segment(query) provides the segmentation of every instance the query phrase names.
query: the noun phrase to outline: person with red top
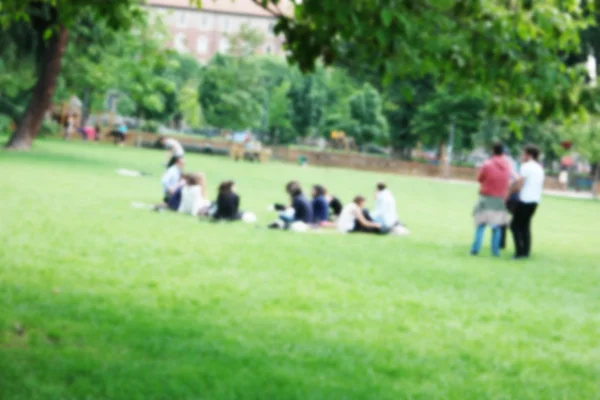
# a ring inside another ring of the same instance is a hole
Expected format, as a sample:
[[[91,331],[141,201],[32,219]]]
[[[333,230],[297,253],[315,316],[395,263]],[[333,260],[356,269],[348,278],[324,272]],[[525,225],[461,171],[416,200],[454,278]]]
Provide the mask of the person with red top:
[[[502,227],[509,223],[510,216],[506,207],[505,203],[509,190],[509,183],[511,175],[511,166],[504,155],[504,146],[500,143],[493,144],[493,156],[485,162],[478,174],[478,180],[480,184],[480,196],[473,213],[476,227],[475,238],[471,250],[471,255],[477,255],[481,248],[486,224],[492,228],[492,253],[495,257],[500,255],[500,251],[502,235]]]

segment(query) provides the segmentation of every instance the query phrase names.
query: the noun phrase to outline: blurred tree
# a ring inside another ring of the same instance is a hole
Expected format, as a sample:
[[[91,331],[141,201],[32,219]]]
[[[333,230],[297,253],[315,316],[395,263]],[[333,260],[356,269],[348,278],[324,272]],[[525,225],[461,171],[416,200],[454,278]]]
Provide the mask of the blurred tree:
[[[455,91],[478,89],[490,97],[489,109],[500,115],[532,116],[545,120],[581,111],[580,97],[585,78],[579,68],[564,65],[564,55],[580,49],[579,31],[588,27],[591,21],[584,13],[594,6],[593,2],[551,0],[494,2],[473,0],[457,1],[436,0],[424,2],[385,0],[374,2],[347,0],[342,8],[333,0],[306,0],[295,3],[294,14],[286,14],[278,9],[276,0],[257,1],[279,17],[275,30],[285,36],[290,59],[298,64],[302,70],[313,70],[319,59],[328,64],[341,60],[349,62],[369,65],[389,84],[395,79],[416,79],[430,77],[439,88],[451,83]]]
[[[448,143],[450,131],[454,130],[454,139],[453,148],[457,150],[473,148],[473,136],[480,130],[485,103],[481,96],[471,93],[456,94],[444,91],[439,91],[429,101],[419,108],[411,123],[412,128],[424,145],[433,146],[441,146]]]
[[[326,93],[321,81],[313,74],[309,75],[303,75],[295,74],[288,95],[290,102],[290,117],[292,125],[298,136],[303,137],[310,136],[316,133],[322,121],[326,99]]]
[[[229,47],[228,54],[238,57],[248,57],[257,53],[264,40],[264,35],[261,30],[254,28],[247,24],[242,24],[238,32],[227,35],[229,42]]]
[[[209,63],[203,72],[203,76],[199,91],[199,99],[207,124],[216,127],[230,129],[243,129],[261,126],[262,109],[260,100],[253,91],[260,85],[260,76],[254,72],[254,66],[242,60],[236,60],[230,57],[217,55]]]
[[[600,191],[600,118],[594,115],[589,121],[576,124],[570,126],[566,124],[561,130],[561,136],[562,140],[568,140],[572,142],[574,151],[575,151],[585,158],[588,162],[594,166],[594,181],[593,194],[596,199]]]
[[[354,137],[357,144],[361,145],[371,143],[375,143],[383,145],[389,144],[389,129],[387,121],[383,115],[381,98],[378,92],[369,84],[365,84],[362,89],[356,92],[350,99],[349,105],[350,113],[350,119],[345,131],[349,136]]]
[[[2,29],[0,36],[12,36],[15,31],[25,32],[29,43],[33,44],[33,56],[36,68],[36,81],[27,106],[19,121],[16,129],[7,144],[8,148],[29,149],[40,128],[44,115],[48,109],[55,89],[63,55],[67,46],[69,29],[78,19],[82,12],[90,12],[96,22],[103,21],[113,29],[127,29],[138,14],[137,2],[133,0],[106,2],[99,2],[91,0],[3,0],[1,4],[0,25]]]

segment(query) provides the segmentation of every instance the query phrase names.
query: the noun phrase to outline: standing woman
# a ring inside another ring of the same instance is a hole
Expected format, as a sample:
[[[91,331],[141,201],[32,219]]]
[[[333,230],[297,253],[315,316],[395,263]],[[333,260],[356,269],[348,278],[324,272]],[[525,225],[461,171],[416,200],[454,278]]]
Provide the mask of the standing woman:
[[[482,247],[483,237],[486,225],[490,226],[492,230],[492,254],[499,257],[502,238],[502,226],[508,224],[510,217],[505,202],[507,196],[509,191],[509,184],[511,172],[511,167],[508,161],[504,156],[504,147],[500,142],[493,145],[493,156],[485,162],[478,174],[478,180],[480,184],[480,196],[474,210],[474,217],[476,228],[475,237],[471,249],[471,255],[477,255]]]

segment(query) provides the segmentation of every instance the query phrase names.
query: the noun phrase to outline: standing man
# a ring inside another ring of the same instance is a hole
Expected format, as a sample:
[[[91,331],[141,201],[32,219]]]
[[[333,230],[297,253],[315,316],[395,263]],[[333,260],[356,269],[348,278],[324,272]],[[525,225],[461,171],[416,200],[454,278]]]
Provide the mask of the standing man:
[[[478,174],[478,181],[480,184],[479,198],[473,212],[476,229],[475,236],[471,250],[471,255],[477,255],[481,249],[484,235],[485,227],[489,225],[492,230],[492,254],[497,257],[500,256],[501,243],[502,237],[502,226],[508,224],[510,218],[506,207],[505,201],[509,190],[509,184],[511,173],[511,167],[509,161],[504,155],[504,146],[500,143],[493,144],[493,156],[484,163]]]
[[[520,176],[513,187],[513,191],[519,193],[518,200],[511,225],[516,251],[514,259],[528,258],[530,256],[531,244],[531,222],[542,196],[545,174],[544,170],[539,161],[539,149],[535,146],[529,145],[524,148],[522,159],[522,164],[520,170]]]

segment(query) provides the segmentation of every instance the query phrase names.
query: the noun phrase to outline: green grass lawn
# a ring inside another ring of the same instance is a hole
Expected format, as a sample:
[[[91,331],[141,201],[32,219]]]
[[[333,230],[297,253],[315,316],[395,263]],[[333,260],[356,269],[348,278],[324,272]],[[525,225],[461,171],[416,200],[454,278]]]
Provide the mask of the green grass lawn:
[[[225,158],[189,155],[188,169],[207,172],[211,194],[221,179],[236,179],[244,209],[256,211],[263,226],[273,217],[265,209],[271,201],[286,201],[283,185],[294,177],[306,186],[321,182],[346,201],[356,194],[371,195],[376,180],[385,179],[397,197],[400,216],[414,232],[409,238],[302,234],[271,231],[244,224],[212,224],[170,213],[155,213],[130,207],[132,201],[155,202],[162,196],[159,180],[165,155],[161,152],[92,144],[38,141],[32,153],[0,153],[0,382],[0,399],[391,399],[576,399],[600,399],[600,203],[546,197],[535,218],[533,259],[522,262],[489,257],[489,245],[478,259],[467,256],[472,236],[471,208],[476,198],[476,187],[389,175],[271,163],[267,165],[237,163]],[[151,177],[129,178],[115,174],[118,167],[150,171]]]

